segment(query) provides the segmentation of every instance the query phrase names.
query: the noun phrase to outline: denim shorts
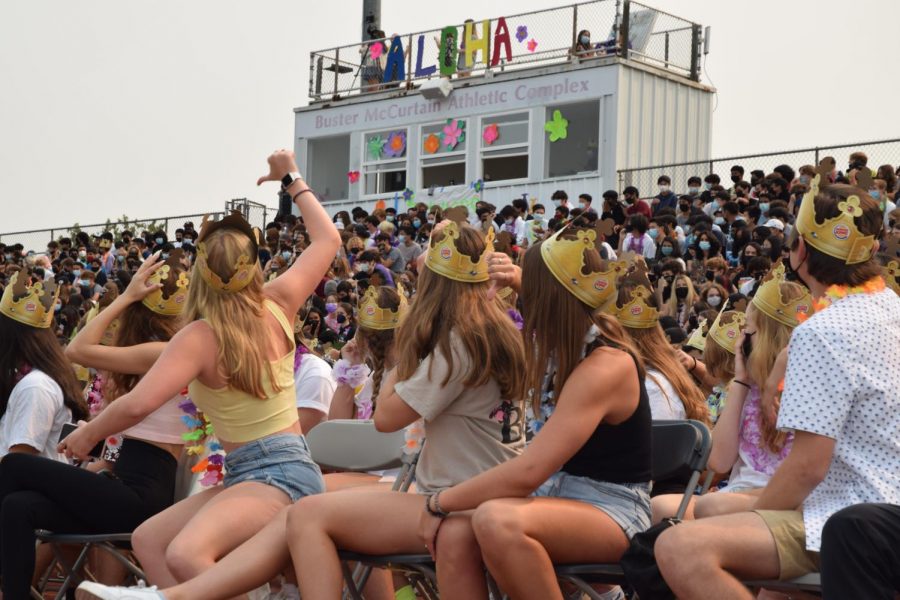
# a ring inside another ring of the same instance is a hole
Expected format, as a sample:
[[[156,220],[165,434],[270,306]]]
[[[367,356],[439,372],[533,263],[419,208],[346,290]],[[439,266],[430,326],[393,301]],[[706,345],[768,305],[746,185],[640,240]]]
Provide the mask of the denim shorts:
[[[554,474],[534,492],[532,496],[569,499],[586,503],[592,505],[605,513],[620,526],[630,540],[638,532],[644,531],[651,526],[650,493],[650,483],[614,483],[599,481],[590,478],[572,475],[562,471]]]
[[[289,433],[272,435],[246,444],[227,454],[225,458],[225,472],[223,484],[225,488],[244,482],[258,482],[274,487],[286,493],[293,503],[305,496],[325,492],[325,487],[321,472],[317,464],[312,461],[305,436]]]

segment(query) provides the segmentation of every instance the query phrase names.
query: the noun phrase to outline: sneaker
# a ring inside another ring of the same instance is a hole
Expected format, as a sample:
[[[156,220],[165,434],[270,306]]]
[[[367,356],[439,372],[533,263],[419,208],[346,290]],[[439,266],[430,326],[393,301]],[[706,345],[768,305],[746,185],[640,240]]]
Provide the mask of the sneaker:
[[[156,586],[148,587],[141,581],[138,586],[128,587],[107,586],[99,583],[86,581],[81,583],[78,587],[75,594],[76,600],[165,600],[165,596],[158,590]]]

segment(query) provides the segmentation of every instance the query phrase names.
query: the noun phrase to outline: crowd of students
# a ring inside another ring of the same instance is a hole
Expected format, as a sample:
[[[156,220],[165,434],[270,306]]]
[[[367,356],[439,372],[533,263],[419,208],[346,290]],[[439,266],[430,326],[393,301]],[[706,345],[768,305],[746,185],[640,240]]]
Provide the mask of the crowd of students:
[[[55,240],[40,254],[4,245],[0,313],[0,575],[5,600],[28,599],[33,575],[46,564],[32,550],[38,528],[61,533],[133,533],[131,545],[152,586],[128,589],[86,582],[77,590],[79,599],[274,597],[338,598],[343,583],[338,549],[373,554],[432,553],[442,597],[488,598],[487,574],[512,598],[563,598],[553,564],[618,561],[634,536],[673,514],[685,490],[683,482],[651,481],[651,421],[693,419],[712,428],[711,491],[694,496],[684,521],[660,534],[655,551],[662,576],[678,598],[752,598],[741,580],[789,578],[821,569],[826,598],[892,598],[897,587],[900,539],[900,322],[897,181],[890,166],[871,171],[863,154],[854,152],[844,173],[829,159],[814,167],[778,167],[770,175],[733,166],[728,190],[715,175],[687,180],[687,194],[675,194],[668,176],[659,177],[659,194],[645,201],[634,187],[603,193],[600,208],[586,192],[574,204],[562,190],[543,203],[478,204],[474,211],[425,205],[328,214],[299,174],[290,151],[269,156],[270,171],[260,182],[281,182],[300,215],[281,215],[261,233],[236,214],[179,229],[174,240],[152,231]],[[378,431],[404,431],[420,450],[413,494],[383,490],[392,473],[321,473],[302,435],[326,419],[372,419]],[[206,489],[174,502],[179,460],[203,445]],[[368,598],[413,598],[405,582],[379,572],[365,589]],[[627,590],[606,586],[605,597],[624,598]]]

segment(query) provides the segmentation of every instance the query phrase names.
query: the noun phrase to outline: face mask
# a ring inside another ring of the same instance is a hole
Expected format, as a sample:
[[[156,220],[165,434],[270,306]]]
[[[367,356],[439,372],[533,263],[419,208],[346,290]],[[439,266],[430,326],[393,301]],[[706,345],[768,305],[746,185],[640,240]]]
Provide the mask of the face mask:
[[[667,185],[659,185],[659,190],[661,194],[665,194],[669,192],[671,186]]]
[[[91,281],[87,279],[83,279],[80,283],[82,287],[88,287],[91,285]]]
[[[711,190],[712,186],[713,185],[709,182],[706,182],[704,186],[707,191]]]
[[[359,272],[364,273],[368,272],[369,270],[370,265],[367,263],[362,263],[358,265],[358,268]]]
[[[688,212],[690,209],[690,204],[688,203],[682,203],[678,206],[682,212]]]
[[[590,37],[588,36],[581,36],[579,39],[580,43],[585,46],[589,45],[590,41]]]
[[[55,312],[59,312],[60,311],[62,307],[62,303],[61,302],[57,302],[55,305]]]
[[[703,240],[705,241],[700,241],[698,245],[701,250],[706,251],[710,250],[711,246],[711,242]]]
[[[689,187],[689,193],[693,195],[696,195],[700,193],[700,188],[698,187]]]
[[[693,245],[695,239],[693,235],[689,235],[688,237],[687,235],[686,242],[687,246],[689,246]]]
[[[398,235],[398,241],[401,243],[403,243],[407,240],[406,235],[402,234]]]
[[[874,200],[878,200],[880,197],[880,193],[878,190],[874,190],[869,192],[869,194]]]
[[[752,340],[752,336],[755,335],[755,331],[754,333],[745,333],[745,337],[742,346],[742,352],[745,359],[748,358],[752,351],[753,347]]]
[[[685,300],[688,294],[688,288],[686,287],[682,287],[680,288],[676,288],[675,291],[676,298],[680,299],[678,300]]]
[[[534,218],[536,220],[540,221],[544,221],[545,218],[545,214],[543,213],[535,213]]]
[[[755,255],[745,255],[741,257],[741,262],[745,267],[753,257],[755,259]]]
[[[673,252],[674,251],[673,247],[669,246],[663,246],[661,249],[662,254],[666,256],[670,256]]]
[[[395,217],[392,215],[387,215],[386,218],[387,221],[392,223],[395,221]]]
[[[341,314],[336,317],[336,319],[337,323],[341,324],[346,323],[347,319],[346,315]]]
[[[587,210],[588,206],[586,203],[582,202],[580,204],[580,208],[583,210]]]
[[[169,258],[169,254],[167,253],[162,253],[161,256],[162,260],[166,260]]]
[[[801,183],[805,185],[807,185],[808,184],[810,180],[809,176],[803,175],[799,177],[800,184]]]
[[[164,239],[160,237],[156,237],[158,238],[155,238],[155,242],[157,245],[161,245],[164,243]]]
[[[325,308],[326,306],[326,311],[330,314],[336,311],[337,309],[337,304],[335,303],[326,303]]]
[[[656,239],[659,233],[659,230],[654,228],[655,229],[649,229],[647,232],[651,239]]]
[[[759,206],[760,209],[763,214],[768,213],[769,209],[769,203],[765,202],[764,203],[760,203]]]
[[[511,218],[507,218],[505,221],[506,224],[509,225],[513,224],[514,220]]]
[[[738,175],[732,175],[731,177],[731,181],[735,183],[741,181],[741,177]]]
[[[435,218],[433,217],[428,217],[427,220],[428,224],[433,225],[435,222]]]
[[[282,251],[281,255],[284,259],[286,261],[290,260],[291,256],[292,253],[289,251]]]
[[[413,225],[417,230],[421,225],[421,220],[417,218],[413,220]]]
[[[721,297],[719,296],[715,296],[711,295],[707,297],[707,302],[710,306],[715,308],[719,306],[721,302]]]
[[[714,221],[715,224],[721,226],[726,224],[726,221],[724,217],[716,217]]]
[[[84,250],[80,250],[78,254],[79,256],[79,257],[83,258],[86,257],[86,251]]]
[[[81,275],[82,271],[79,269],[74,269],[73,268],[72,273],[75,278],[77,278]]]

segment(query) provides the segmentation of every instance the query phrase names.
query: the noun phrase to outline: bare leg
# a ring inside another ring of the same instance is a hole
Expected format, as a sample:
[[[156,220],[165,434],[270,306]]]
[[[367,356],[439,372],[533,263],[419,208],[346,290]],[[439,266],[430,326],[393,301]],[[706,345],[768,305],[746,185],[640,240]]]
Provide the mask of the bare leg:
[[[480,598],[487,599],[487,585],[481,553],[472,526],[472,512],[456,513],[445,519],[440,528],[437,543],[438,548],[436,565],[438,585],[442,599],[467,599],[476,600]]]
[[[562,595],[553,568],[553,563],[592,562],[618,562],[628,545],[628,539],[621,528],[604,512],[583,502],[557,498],[493,499],[483,504],[476,510],[472,520],[474,531],[487,567],[502,589],[514,599],[561,599]]]
[[[655,544],[655,554],[661,573],[679,600],[721,598],[751,600],[755,597],[736,577],[748,579],[778,578],[780,569],[775,542],[764,521],[757,514],[748,512],[703,519],[681,524],[662,533]]]
[[[179,502],[144,522],[132,534],[132,547],[150,583],[162,587],[174,586],[178,582],[166,563],[166,550],[171,542],[206,503],[210,501],[223,490],[222,486],[216,486]]]
[[[424,498],[416,494],[360,491],[353,493],[322,494],[303,498],[290,509],[288,517],[288,539],[293,563],[304,600],[332,600],[339,597],[342,587],[342,576],[337,548],[371,554],[416,553],[425,551],[424,543],[418,534],[418,517],[424,505]]]
[[[651,498],[652,523],[657,524],[661,522],[666,518],[673,517],[676,513],[683,496],[678,494],[666,494]],[[692,497],[685,512],[684,520],[691,520],[695,518],[694,512],[697,501],[697,497]]]
[[[718,493],[706,494],[697,499],[694,511],[695,517],[698,519],[750,511],[758,498],[759,492],[753,493],[742,493],[716,492]]]

